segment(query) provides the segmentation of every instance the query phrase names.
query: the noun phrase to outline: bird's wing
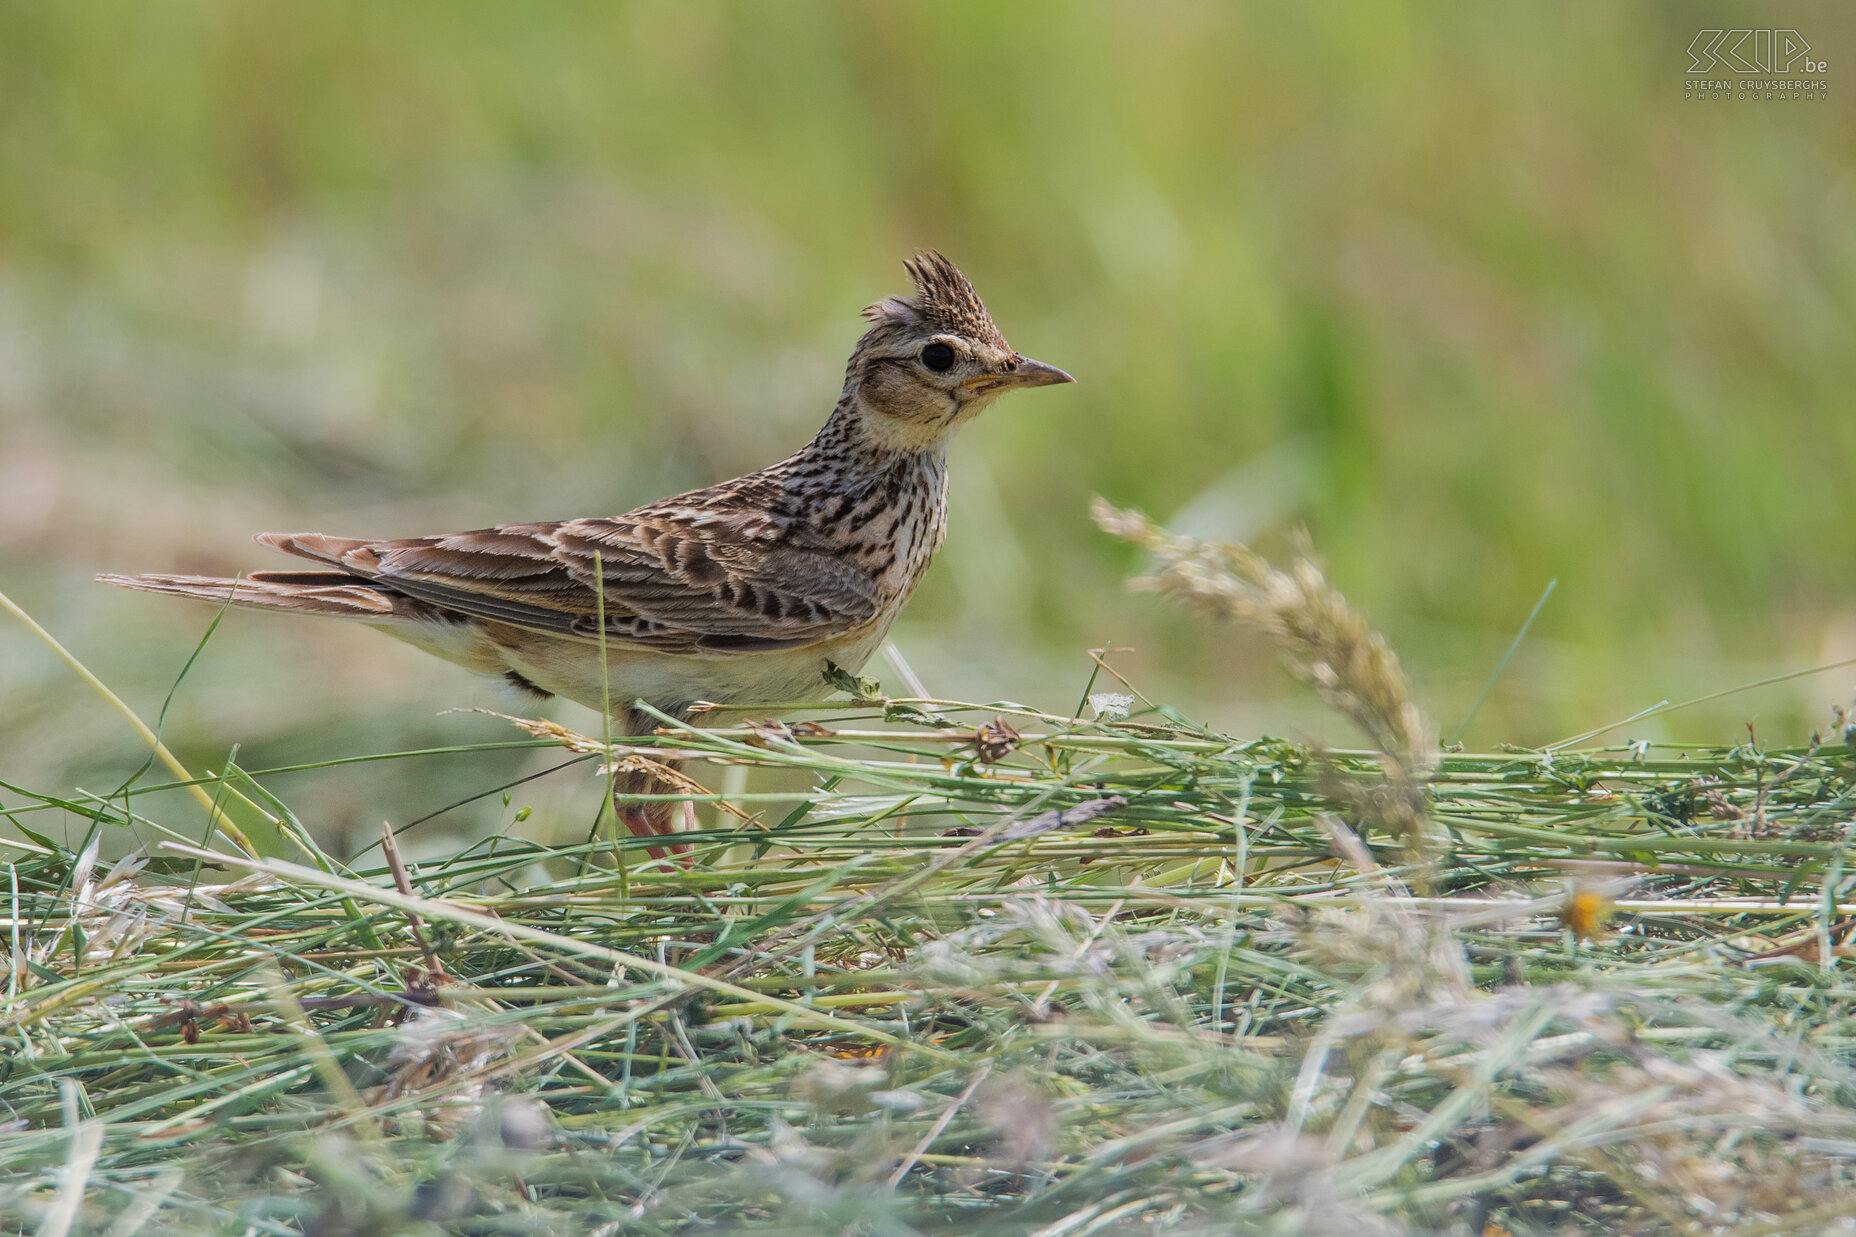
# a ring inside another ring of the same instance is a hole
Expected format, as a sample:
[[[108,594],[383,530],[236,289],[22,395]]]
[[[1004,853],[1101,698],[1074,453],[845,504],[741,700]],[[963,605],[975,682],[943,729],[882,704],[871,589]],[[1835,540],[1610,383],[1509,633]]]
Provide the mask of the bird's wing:
[[[874,577],[829,552],[800,546],[739,521],[663,512],[553,523],[514,524],[456,534],[399,540],[363,541],[308,534],[262,534],[257,540],[275,549],[331,565],[375,584],[459,614],[567,637],[599,638],[602,617],[606,638],[670,653],[733,653],[803,646],[857,628],[878,616],[882,592]]]

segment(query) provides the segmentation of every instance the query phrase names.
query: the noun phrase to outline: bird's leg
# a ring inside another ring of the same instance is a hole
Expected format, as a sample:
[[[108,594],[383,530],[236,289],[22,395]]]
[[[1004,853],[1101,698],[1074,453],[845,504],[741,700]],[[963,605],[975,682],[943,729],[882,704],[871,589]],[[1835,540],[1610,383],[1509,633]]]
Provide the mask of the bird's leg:
[[[642,799],[638,797],[674,794],[681,788],[662,780],[646,769],[621,771],[615,778],[612,789],[615,812],[631,834],[637,837],[661,837],[677,833],[679,819],[688,818],[693,828],[692,804],[665,799]],[[657,728],[657,719],[636,710],[627,710],[615,717],[628,737],[649,735]],[[674,854],[681,865],[688,866],[689,845],[680,843],[665,847],[647,847],[647,853],[655,860]],[[660,762],[673,772],[680,767],[679,762]]]
[[[615,813],[630,833],[638,837],[657,837],[677,833],[679,819],[693,819],[690,803],[660,799],[638,799],[642,795],[659,795],[675,793],[679,788],[644,770],[622,771],[614,779],[612,790]],[[685,842],[666,847],[648,847],[647,852],[653,859],[662,859],[669,855],[686,856],[690,848]],[[687,866],[687,858],[679,858],[679,862]]]

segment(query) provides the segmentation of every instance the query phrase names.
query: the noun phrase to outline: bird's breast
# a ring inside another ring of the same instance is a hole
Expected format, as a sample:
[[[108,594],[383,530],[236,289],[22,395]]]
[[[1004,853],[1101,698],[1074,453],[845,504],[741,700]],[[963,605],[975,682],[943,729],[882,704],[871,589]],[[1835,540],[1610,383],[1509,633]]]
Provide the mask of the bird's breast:
[[[943,474],[937,469],[923,469],[903,480],[877,519],[871,520],[854,556],[875,578],[894,608],[898,610],[922,578],[945,537],[945,488]]]

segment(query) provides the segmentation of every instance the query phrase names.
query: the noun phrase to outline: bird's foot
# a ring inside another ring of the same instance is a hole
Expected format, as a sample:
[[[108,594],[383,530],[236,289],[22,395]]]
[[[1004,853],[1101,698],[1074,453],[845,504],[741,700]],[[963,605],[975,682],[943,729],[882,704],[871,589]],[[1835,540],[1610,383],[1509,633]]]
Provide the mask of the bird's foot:
[[[663,817],[649,810],[652,805],[631,803],[617,805],[618,816],[632,835],[639,837],[654,837],[673,836],[678,832],[673,819]],[[690,866],[689,854],[690,848],[687,843],[676,843],[667,847],[647,847],[647,853],[651,858],[660,860],[676,855],[676,862],[683,867]]]

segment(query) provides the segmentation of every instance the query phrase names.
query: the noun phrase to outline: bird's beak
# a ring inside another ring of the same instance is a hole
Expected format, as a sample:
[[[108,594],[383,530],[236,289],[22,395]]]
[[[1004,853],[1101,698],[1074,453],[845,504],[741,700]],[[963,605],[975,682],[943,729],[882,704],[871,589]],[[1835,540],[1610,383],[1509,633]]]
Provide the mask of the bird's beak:
[[[1006,376],[1009,386],[1032,387],[1070,383],[1076,381],[1070,374],[1054,366],[1022,356],[1017,359],[1017,367]]]
[[[1014,389],[1054,385],[1075,382],[1074,378],[1066,372],[1054,366],[1027,357],[1016,356],[1011,370],[980,375],[964,384],[967,388],[977,391]]]

